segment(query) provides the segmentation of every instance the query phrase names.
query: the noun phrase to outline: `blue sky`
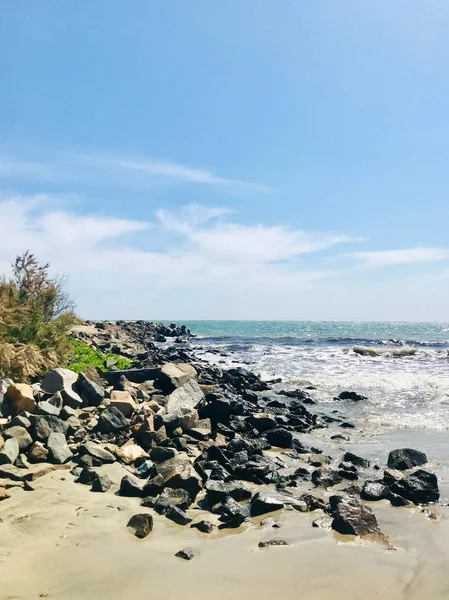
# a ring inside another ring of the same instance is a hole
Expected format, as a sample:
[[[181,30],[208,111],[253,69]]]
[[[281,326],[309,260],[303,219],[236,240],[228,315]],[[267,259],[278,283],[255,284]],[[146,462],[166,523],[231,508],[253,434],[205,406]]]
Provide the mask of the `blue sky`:
[[[60,272],[66,272],[81,315],[89,318],[248,319],[449,320],[449,186],[449,3],[433,0],[344,0],[340,1],[262,0],[136,0],[126,5],[116,0],[66,2],[25,0],[0,6],[0,266],[4,271],[15,254],[29,247]]]

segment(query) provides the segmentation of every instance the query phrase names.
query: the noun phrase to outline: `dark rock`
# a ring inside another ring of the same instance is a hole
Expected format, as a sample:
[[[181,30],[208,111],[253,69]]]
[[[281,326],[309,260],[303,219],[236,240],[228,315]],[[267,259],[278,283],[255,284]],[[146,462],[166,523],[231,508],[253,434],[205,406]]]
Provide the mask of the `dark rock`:
[[[388,458],[388,467],[392,469],[403,470],[407,470],[427,463],[427,458],[424,452],[408,448],[401,449],[397,449],[390,452]]]
[[[92,485],[92,484],[98,477],[99,476],[97,472],[93,470],[88,467],[84,467],[79,474],[76,480],[76,483],[79,483],[85,485]]]
[[[250,510],[248,506],[244,506],[242,505],[231,497],[227,497],[222,504],[217,509],[221,516],[220,519],[222,521],[229,521],[235,519],[240,518],[244,520],[250,516]]]
[[[76,383],[76,388],[84,402],[86,404],[89,406],[99,406],[103,400],[105,396],[105,392],[102,386],[87,377],[84,373],[80,373],[78,379]]]
[[[155,446],[150,452],[150,457],[152,461],[156,463],[160,463],[168,460],[175,457],[177,455],[177,451],[173,448],[160,446]]]
[[[127,418],[116,407],[112,406],[106,409],[102,412],[98,421],[97,427],[100,432],[105,433],[113,433],[121,430],[128,426],[129,422]]]
[[[238,481],[226,483],[221,481],[208,480],[205,486],[207,497],[211,505],[223,502],[228,495],[235,500],[239,501],[248,499],[252,497],[251,491]]]
[[[332,528],[343,535],[347,534],[356,536],[373,535],[383,537],[378,525],[376,517],[372,510],[368,506],[361,504],[354,496],[331,496],[330,501],[331,509],[333,513],[334,517],[332,524]]]
[[[30,435],[27,430],[23,427],[17,426],[13,426],[4,431],[4,436],[5,440],[13,438],[17,441],[19,448],[21,451],[25,450],[32,445],[33,441]]]
[[[390,493],[389,498],[391,505],[397,507],[407,506],[411,503],[408,500],[399,495],[392,493]]]
[[[262,494],[258,492],[251,498],[251,506],[250,508],[251,516],[259,516],[263,514],[275,511],[284,508],[284,503],[277,499],[273,497]]]
[[[178,464],[164,479],[164,487],[167,487],[175,489],[183,489],[189,493],[190,497],[194,500],[199,492],[202,488],[202,480],[191,464]]]
[[[38,403],[37,408],[37,414],[44,415],[52,415],[58,417],[59,417],[61,412],[61,408],[58,407],[53,404],[49,401],[42,401]]]
[[[200,532],[208,534],[212,533],[212,532],[215,527],[211,522],[204,520],[191,524],[191,528],[195,528],[199,530]]]
[[[213,467],[210,475],[210,479],[213,480],[228,482],[233,480],[234,478],[223,466],[217,463],[216,466]]]
[[[259,548],[263,548],[273,546],[287,546],[288,544],[285,540],[279,539],[273,539],[271,540],[265,541],[261,541],[257,544]]]
[[[416,504],[437,502],[440,497],[437,478],[435,474],[422,470],[418,470],[405,478],[393,483],[391,486],[392,493],[396,494]]]
[[[244,523],[248,521],[248,519],[240,517],[238,517],[234,519],[231,519],[220,524],[218,527],[219,530],[232,529],[236,529],[242,526]]]
[[[336,440],[349,441],[349,437],[341,434],[335,434],[330,437],[331,440]]]
[[[221,395],[212,393],[206,395],[206,405],[199,410],[200,418],[209,418],[214,429],[217,428],[218,424],[223,424],[225,425],[229,423],[231,414],[231,405],[228,399]]]
[[[93,481],[91,491],[93,492],[104,493],[108,491],[112,485],[112,481],[110,479],[106,474],[96,476],[98,477]]]
[[[153,528],[153,517],[149,514],[137,514],[132,516],[127,525],[127,527],[134,530],[135,536],[141,539],[144,538],[150,534]]]
[[[378,481],[366,481],[363,486],[361,493],[361,498],[365,500],[372,501],[378,501],[388,499],[390,495],[390,488],[382,482]]]
[[[246,421],[250,424],[251,427],[262,433],[262,432],[275,429],[277,423],[275,418],[270,415],[262,413],[257,413],[247,417]]]
[[[174,506],[184,511],[192,504],[192,500],[189,494],[184,489],[176,489],[166,488],[158,497],[154,505],[155,510],[160,514],[165,514],[168,509]]]
[[[164,477],[158,473],[156,476],[148,480],[144,485],[143,491],[145,496],[157,496],[162,492],[163,488]]]
[[[61,418],[51,415],[32,415],[32,426],[31,433],[34,440],[42,441],[42,442],[47,440],[51,433],[61,433],[65,435],[68,430],[68,425]]]
[[[169,519],[180,525],[184,526],[189,524],[193,520],[182,510],[176,506],[172,506],[165,512],[165,516]]]
[[[343,462],[347,462],[362,468],[367,468],[370,466],[370,462],[350,452],[346,452],[343,457]]]
[[[120,490],[120,495],[130,497],[144,497],[144,486],[143,482],[135,478],[130,475],[126,475],[121,479]]]
[[[354,402],[362,401],[363,400],[367,400],[368,398],[355,392],[347,391],[343,391],[343,392],[339,394],[339,396],[334,400],[348,400]]]
[[[278,427],[271,430],[266,431],[265,435],[268,442],[270,444],[273,446],[283,448],[292,448],[293,436],[291,432],[281,427]]]
[[[336,471],[329,467],[320,467],[312,472],[312,481],[317,487],[320,486],[326,488],[334,486],[342,481],[340,474],[336,472]]]
[[[175,554],[175,556],[184,560],[190,561],[194,558],[194,554],[192,550],[184,548],[179,551]]]

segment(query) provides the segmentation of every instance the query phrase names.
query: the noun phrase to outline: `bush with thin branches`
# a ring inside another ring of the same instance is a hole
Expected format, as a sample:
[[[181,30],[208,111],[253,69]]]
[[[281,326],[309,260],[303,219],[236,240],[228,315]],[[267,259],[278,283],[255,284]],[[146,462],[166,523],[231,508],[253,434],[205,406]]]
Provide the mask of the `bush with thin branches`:
[[[24,380],[28,380],[38,376],[57,365],[71,351],[67,334],[78,321],[74,311],[74,303],[67,291],[65,278],[60,276],[51,277],[48,264],[41,265],[32,253],[28,251],[16,258],[12,266],[12,277],[8,278],[4,276],[0,279],[0,376]]]

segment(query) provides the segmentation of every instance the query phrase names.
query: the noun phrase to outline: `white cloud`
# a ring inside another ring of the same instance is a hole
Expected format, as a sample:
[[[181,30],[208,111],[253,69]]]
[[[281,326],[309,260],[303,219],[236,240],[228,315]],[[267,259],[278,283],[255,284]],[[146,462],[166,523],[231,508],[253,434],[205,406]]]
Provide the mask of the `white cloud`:
[[[170,318],[174,310],[180,314],[187,310],[192,318],[219,317],[244,316],[263,301],[282,303],[284,298],[292,299],[317,282],[333,276],[335,272],[325,269],[308,267],[298,262],[298,256],[324,249],[346,240],[344,236],[308,233],[278,226],[242,225],[226,221],[227,209],[187,206],[177,214],[159,210],[157,220],[154,224],[99,215],[82,215],[47,207],[48,196],[26,198],[17,196],[0,199],[0,224],[3,234],[0,240],[0,265],[8,264],[19,253],[30,248],[42,261],[49,262],[56,271],[68,273],[83,316],[111,318]],[[151,248],[153,231],[158,231],[170,243],[168,251]],[[152,249],[144,250],[134,242],[132,233],[147,231],[145,245]]]
[[[384,251],[362,252],[351,253],[350,256],[362,262],[363,266],[370,267],[381,267],[397,265],[401,265],[419,263],[426,263],[449,259],[449,249],[445,248],[410,248],[408,249],[392,250]]]

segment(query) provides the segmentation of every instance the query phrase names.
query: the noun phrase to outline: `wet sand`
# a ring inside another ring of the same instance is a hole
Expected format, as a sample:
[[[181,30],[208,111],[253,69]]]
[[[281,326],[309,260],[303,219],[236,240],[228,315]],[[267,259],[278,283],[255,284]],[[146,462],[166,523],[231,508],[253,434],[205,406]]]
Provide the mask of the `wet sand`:
[[[231,598],[300,600],[369,600],[373,599],[441,600],[449,598],[449,517],[447,507],[438,506],[431,509],[439,520],[431,520],[417,508],[392,508],[387,501],[371,503],[382,529],[389,538],[394,549],[310,526],[312,521],[320,515],[320,511],[305,514],[290,510],[272,514],[283,526],[279,529],[258,525],[262,516],[249,526],[234,531],[216,532],[208,536],[188,527],[183,528],[154,513],[154,533],[140,541],[125,527],[130,516],[138,512],[153,512],[139,507],[139,500],[115,495],[116,486],[106,494],[91,493],[89,487],[74,483],[73,478],[67,471],[56,471],[34,482],[35,491],[12,490],[10,499],[0,503],[0,600],[50,598],[65,600],[128,600],[152,598],[198,600]],[[102,467],[117,485],[125,471],[118,463]],[[258,542],[276,538],[286,539],[290,546],[259,549]],[[190,547],[196,554],[189,563],[173,556],[183,547]],[[211,519],[211,514],[198,511],[196,520]]]

